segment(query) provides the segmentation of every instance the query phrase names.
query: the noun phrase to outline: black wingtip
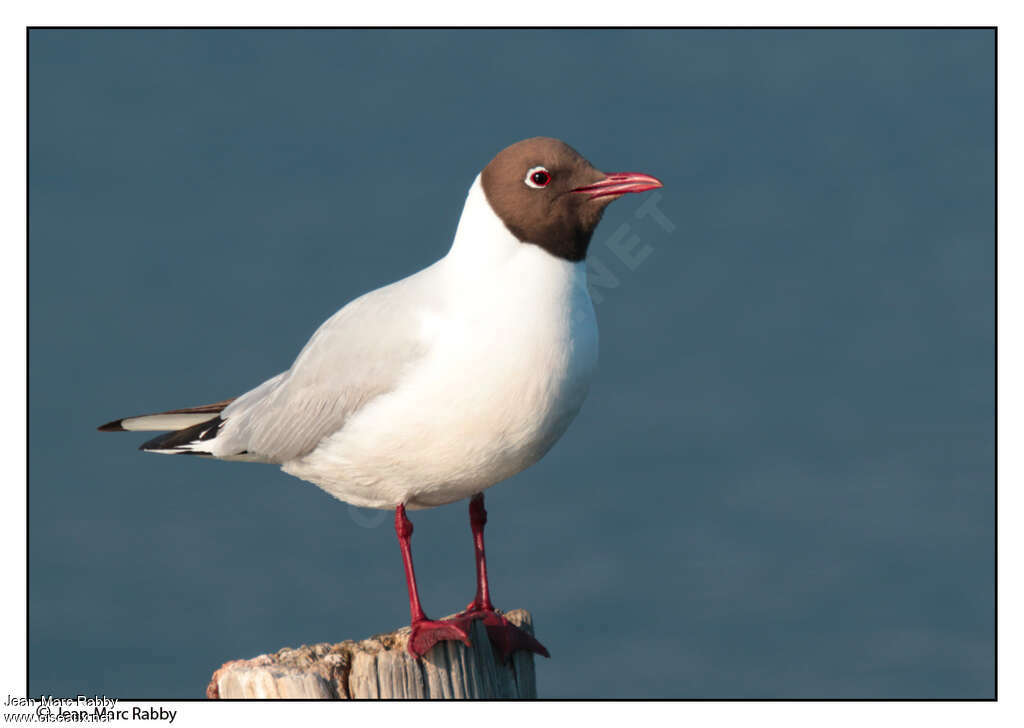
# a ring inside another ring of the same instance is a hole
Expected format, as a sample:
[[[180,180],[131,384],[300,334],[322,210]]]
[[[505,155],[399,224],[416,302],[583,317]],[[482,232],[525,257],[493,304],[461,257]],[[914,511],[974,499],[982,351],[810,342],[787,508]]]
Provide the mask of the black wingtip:
[[[97,428],[98,431],[110,432],[115,431],[126,431],[122,426],[123,419],[117,419],[119,420],[112,421],[102,425]]]
[[[224,421],[218,415],[208,420],[184,429],[160,435],[143,443],[138,449],[143,450],[172,450],[187,445],[192,445],[198,442],[213,439],[217,434]],[[183,454],[207,454],[191,449],[182,451]]]

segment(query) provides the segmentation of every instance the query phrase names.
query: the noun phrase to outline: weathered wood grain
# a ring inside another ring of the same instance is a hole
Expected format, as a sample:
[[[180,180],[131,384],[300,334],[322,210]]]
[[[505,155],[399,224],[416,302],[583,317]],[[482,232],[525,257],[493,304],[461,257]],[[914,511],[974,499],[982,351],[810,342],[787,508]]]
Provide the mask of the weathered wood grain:
[[[506,665],[491,645],[482,622],[476,621],[470,634],[471,648],[459,642],[441,642],[418,661],[406,651],[409,627],[359,641],[348,640],[335,644],[324,643],[296,648],[283,648],[275,653],[226,663],[214,673],[207,689],[207,698],[257,698],[346,699],[350,698],[421,699],[536,698],[536,681],[532,653],[517,650]],[[504,614],[510,621],[533,635],[532,617],[526,610],[514,610]]]

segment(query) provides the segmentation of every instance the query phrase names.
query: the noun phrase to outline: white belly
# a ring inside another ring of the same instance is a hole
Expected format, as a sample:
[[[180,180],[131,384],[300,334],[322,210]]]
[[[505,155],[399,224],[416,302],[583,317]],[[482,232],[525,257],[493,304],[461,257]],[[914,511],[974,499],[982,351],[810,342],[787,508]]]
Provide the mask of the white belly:
[[[419,323],[430,346],[428,355],[417,362],[395,390],[378,397],[350,418],[346,425],[306,456],[283,464],[284,471],[314,483],[340,499],[364,507],[391,508],[402,502],[413,508],[433,507],[465,498],[517,473],[540,459],[564,432],[583,404],[597,360],[597,327],[581,263],[557,262],[534,246],[524,246],[520,261],[503,272],[501,279],[482,282],[491,295],[473,295],[474,308],[452,306],[443,314],[425,314]]]

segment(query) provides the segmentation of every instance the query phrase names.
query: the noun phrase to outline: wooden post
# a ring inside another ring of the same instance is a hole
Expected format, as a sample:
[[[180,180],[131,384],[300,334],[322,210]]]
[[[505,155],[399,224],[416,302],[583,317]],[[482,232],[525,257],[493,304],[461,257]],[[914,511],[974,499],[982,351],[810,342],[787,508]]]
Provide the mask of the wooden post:
[[[324,643],[292,649],[284,648],[273,654],[228,662],[214,673],[207,689],[207,697],[217,699],[248,698],[298,698],[321,699],[378,698],[393,699],[416,698],[536,698],[536,683],[532,652],[516,651],[505,665],[490,644],[482,621],[476,620],[470,633],[471,647],[452,641],[439,643],[421,659],[415,659],[406,650],[409,626],[357,642],[350,640],[335,644]],[[511,622],[533,635],[532,616],[526,610],[514,610],[504,615]]]

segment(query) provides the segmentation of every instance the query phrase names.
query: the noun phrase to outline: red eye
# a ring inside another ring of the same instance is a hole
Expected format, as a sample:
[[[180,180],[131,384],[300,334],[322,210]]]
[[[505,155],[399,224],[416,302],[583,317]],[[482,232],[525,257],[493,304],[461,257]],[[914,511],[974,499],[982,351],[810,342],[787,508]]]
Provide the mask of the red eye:
[[[545,187],[551,182],[551,174],[543,167],[534,167],[529,170],[524,181],[528,186],[536,189]]]

